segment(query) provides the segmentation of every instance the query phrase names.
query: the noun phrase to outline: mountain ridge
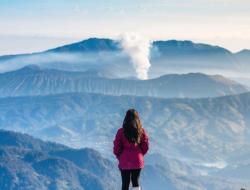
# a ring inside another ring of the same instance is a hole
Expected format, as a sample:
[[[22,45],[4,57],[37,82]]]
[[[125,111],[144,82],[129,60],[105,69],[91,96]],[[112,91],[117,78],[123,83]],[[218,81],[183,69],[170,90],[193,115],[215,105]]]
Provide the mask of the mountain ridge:
[[[22,189],[40,189],[59,190],[73,188],[81,190],[91,189],[98,190],[104,190],[108,189],[111,190],[117,187],[118,183],[114,175],[109,171],[113,169],[113,163],[101,156],[98,152],[91,149],[73,149],[60,144],[49,142],[45,142],[39,139],[37,139],[28,135],[10,131],[0,130],[0,136],[6,138],[0,140],[0,158],[1,162],[5,160],[5,164],[0,164],[0,187],[6,189],[11,189],[15,188]],[[75,158],[74,160],[67,156],[74,152]],[[5,177],[5,183],[1,180],[4,175]],[[6,144],[6,139],[8,139],[9,144]],[[111,178],[113,181],[106,181]],[[18,180],[10,179],[12,178],[16,178]],[[12,142],[16,142],[16,144],[10,143]]]
[[[53,48],[43,51],[30,53],[20,54],[1,55],[0,58],[2,57],[6,58],[14,56],[30,55],[38,53],[53,52],[62,50],[65,48],[70,48],[70,46],[77,46],[81,47],[82,43],[83,44],[83,48],[88,45],[89,42],[91,48],[91,44],[92,44],[98,45],[98,41],[101,44],[106,44],[111,46],[111,48],[107,48],[107,50],[121,50],[121,46],[119,44],[118,46],[119,40],[115,40],[110,38],[104,38],[92,37],[76,42],[67,44]],[[181,47],[182,45],[187,47],[196,46],[199,50],[201,46],[205,49],[217,49],[233,54],[237,54],[243,52],[245,52],[250,53],[249,51],[250,51],[249,49],[243,49],[235,53],[233,53],[229,50],[221,46],[217,45],[213,45],[206,43],[194,42],[190,40],[182,40],[171,39],[167,40],[156,40],[151,43],[158,45],[156,44],[168,44],[172,46],[175,45]],[[101,50],[102,50],[101,46],[100,48],[94,48],[90,51]]]
[[[117,76],[121,78],[131,77],[135,77],[136,74],[132,64],[130,55],[123,50],[119,40],[114,40],[106,38],[91,38],[78,42],[61,46],[43,51],[30,54],[24,54],[9,56],[0,56],[0,72],[8,71],[17,69],[30,64],[37,64],[42,67],[49,68],[59,68],[63,70],[76,71],[82,71],[90,69],[105,69],[113,72]],[[173,73],[201,72],[212,73],[216,70],[218,74],[231,73],[239,74],[248,70],[249,66],[250,55],[249,51],[244,50],[243,53],[233,53],[223,47],[202,43],[197,43],[187,40],[184,41],[178,40],[154,41],[150,49],[150,58],[151,66],[148,73],[150,78],[158,77],[164,74]]]
[[[116,51],[121,50],[121,46],[120,46],[118,41],[106,38],[89,38],[78,42],[66,45],[61,46],[44,51],[47,52],[86,52],[105,51]]]
[[[249,89],[243,85],[219,75],[207,75],[202,73],[172,74],[165,75],[153,79],[143,80],[116,78],[109,78],[113,75],[106,71],[90,70],[83,72],[77,72],[65,71],[54,69],[44,69],[37,66],[27,66],[18,70],[0,74],[0,92],[2,97],[7,96],[41,95],[50,94],[54,94],[70,92],[78,92],[99,93],[111,95],[123,95],[146,96],[160,97],[164,98],[179,97],[199,98],[200,97],[212,97],[230,94],[235,94],[249,91]]]

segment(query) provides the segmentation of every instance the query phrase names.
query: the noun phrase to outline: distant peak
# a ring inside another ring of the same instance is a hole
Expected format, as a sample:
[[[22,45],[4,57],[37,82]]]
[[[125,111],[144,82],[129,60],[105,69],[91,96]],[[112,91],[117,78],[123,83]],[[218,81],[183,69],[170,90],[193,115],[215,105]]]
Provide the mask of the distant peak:
[[[74,43],[59,47],[46,51],[47,52],[68,52],[66,53],[73,52],[90,52],[109,51],[115,51],[120,50],[120,47],[118,41],[106,38],[89,38],[78,42]]]
[[[198,77],[196,76],[201,77],[208,77],[209,75],[199,72],[191,72],[189,73],[185,73],[175,74],[177,73],[171,74],[166,74],[159,77],[159,78],[172,77],[193,77],[195,76]]]
[[[162,43],[177,44],[183,44],[181,43],[186,44],[184,43],[189,44],[195,44],[190,40],[180,40],[172,39],[170,40],[163,40],[155,41],[157,44],[157,42]]]
[[[91,41],[99,41],[97,42],[102,41],[110,41],[110,42],[114,40],[107,38],[103,38],[91,37],[93,38],[89,38],[82,41],[82,42]]]
[[[240,51],[235,54],[250,54],[250,49],[244,49]]]
[[[28,65],[20,69],[17,70],[20,72],[29,72],[40,71],[43,69],[37,65]]]
[[[37,65],[29,65],[25,66],[19,69],[12,71],[8,72],[10,73],[15,72],[22,73],[26,74],[27,73],[39,72],[42,71],[42,68]]]
[[[28,65],[22,68],[22,69],[35,70],[41,70],[41,68],[37,65],[33,65],[35,64],[31,65]]]
[[[162,79],[171,77],[172,79],[172,77],[177,78],[204,78],[216,80],[227,81],[231,81],[231,80],[221,75],[211,75],[199,72],[189,72],[191,73],[175,74],[169,74],[163,75],[157,78],[162,78]]]
[[[215,45],[208,44],[204,43],[196,43],[192,41],[188,40],[177,40],[173,39],[171,40],[166,40],[154,41],[153,43],[156,47],[162,51],[166,51],[164,52],[167,53],[170,51],[176,51],[178,48],[178,51],[187,51],[189,55],[190,53],[191,52],[195,53],[204,52],[212,52],[229,53],[229,54],[232,53],[228,50],[222,47]]]

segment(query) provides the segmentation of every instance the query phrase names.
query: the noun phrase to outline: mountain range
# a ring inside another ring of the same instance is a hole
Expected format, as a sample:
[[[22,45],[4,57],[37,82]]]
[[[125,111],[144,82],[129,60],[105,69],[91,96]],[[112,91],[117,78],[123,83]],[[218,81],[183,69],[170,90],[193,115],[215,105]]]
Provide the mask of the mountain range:
[[[121,123],[126,110],[131,107],[136,108],[141,115],[143,125],[150,137],[150,151],[146,163],[150,164],[144,172],[151,180],[144,180],[144,183],[151,187],[161,183],[171,185],[177,189],[201,189],[218,190],[224,187],[229,190],[239,188],[244,183],[249,187],[249,179],[241,178],[241,168],[249,165],[250,142],[248,138],[250,134],[249,125],[250,111],[249,107],[250,97],[249,93],[238,95],[215,98],[197,99],[164,99],[148,97],[120,96],[111,96],[98,94],[78,93],[63,94],[42,96],[10,97],[0,99],[0,129],[24,132],[46,140],[56,141],[74,147],[88,147],[97,150],[105,157],[114,162],[114,156],[112,156],[112,140]],[[153,171],[160,176],[153,179],[150,175]],[[230,172],[235,172],[233,176]],[[227,176],[231,176],[229,181]],[[160,156],[164,158],[159,160]],[[69,155],[73,155],[72,151]],[[158,179],[164,181],[156,181]]]
[[[249,88],[231,80],[219,75],[207,75],[200,73],[178,74],[172,74],[161,76],[162,77],[146,80],[140,80],[124,78],[110,78],[113,76],[110,73],[91,70],[80,72],[63,71],[54,69],[44,69],[34,65],[30,66],[27,66],[16,71],[7,72],[0,75],[0,97],[16,96],[39,95],[57,94],[62,93],[78,92],[99,93],[109,95],[114,95],[118,96],[122,95],[143,96],[148,96],[165,98],[182,97],[192,98],[211,97],[248,92]]]
[[[249,102],[250,97],[249,93],[218,98],[196,99],[163,99],[148,97],[120,96],[110,96],[98,94],[78,93],[65,94],[42,96],[35,96],[4,98],[0,98],[0,128],[11,130],[22,131],[41,138],[61,142],[65,144],[77,147],[85,146],[94,148],[103,153],[112,152],[107,150],[111,147],[112,139],[117,129],[121,125],[123,116],[126,110],[131,107],[136,108],[142,116],[142,121],[146,124],[145,128],[149,130],[153,149],[155,153],[159,152],[163,154],[170,151],[172,156],[200,159],[208,162],[217,161],[217,159],[229,161],[231,157],[237,150],[241,150],[242,154],[248,150],[249,144],[248,138],[249,134]]]
[[[243,50],[237,53],[233,53],[222,47],[185,41],[170,40],[153,42],[150,51],[151,66],[149,72],[149,80],[138,80],[129,55],[122,48],[120,41],[109,39],[90,38],[79,42],[36,53],[17,55],[0,56],[0,125],[0,189],[44,189],[57,190],[70,189],[89,190],[116,189],[120,188],[120,178],[116,160],[112,153],[113,139],[118,128],[120,129],[126,109],[134,108],[139,111],[143,126],[150,136],[150,150],[145,159],[146,166],[143,171],[141,180],[143,189],[148,190],[154,189],[161,190],[169,189],[176,190],[233,190],[243,188],[250,189],[249,173],[250,159],[250,97],[249,88],[224,76],[231,77],[244,82],[249,70],[250,50]]]
[[[70,44],[52,49],[42,52],[30,54],[0,56],[0,71],[4,72],[5,71],[14,70],[30,64],[37,64],[43,67],[77,71],[84,71],[90,69],[108,70],[120,77],[126,77],[135,76],[135,73],[129,57],[122,49],[120,42],[117,40],[97,38],[92,38],[75,43]],[[153,41],[150,52],[151,66],[149,72],[150,79],[166,74],[172,73],[197,72],[214,73],[216,68],[217,73],[223,74],[234,73],[234,75],[241,73],[245,73],[249,67],[250,50],[243,50],[237,53],[233,53],[224,48],[207,44],[197,43],[190,41],[166,40],[168,41]]]

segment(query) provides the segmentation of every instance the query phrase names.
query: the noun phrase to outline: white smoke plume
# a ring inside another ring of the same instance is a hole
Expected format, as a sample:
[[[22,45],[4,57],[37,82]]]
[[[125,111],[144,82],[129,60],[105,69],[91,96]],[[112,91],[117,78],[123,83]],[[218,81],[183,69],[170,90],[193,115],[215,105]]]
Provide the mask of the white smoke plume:
[[[132,62],[138,78],[143,80],[148,79],[148,71],[151,65],[150,62],[150,52],[151,42],[148,40],[137,35],[133,35],[127,34],[126,35],[122,35],[121,40],[121,44],[124,51],[126,53],[129,55]]]

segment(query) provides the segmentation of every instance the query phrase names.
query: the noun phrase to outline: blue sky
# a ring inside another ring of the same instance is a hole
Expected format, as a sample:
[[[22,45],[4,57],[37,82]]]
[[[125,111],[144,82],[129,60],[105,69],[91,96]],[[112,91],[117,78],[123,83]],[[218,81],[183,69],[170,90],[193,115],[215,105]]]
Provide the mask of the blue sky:
[[[0,0],[0,54],[10,54],[37,51],[95,36],[100,37],[110,37],[115,38],[121,34],[126,33],[132,33],[152,39],[189,39],[198,42],[204,42],[223,46],[233,51],[237,51],[244,48],[250,49],[250,0],[142,0],[56,0]]]

